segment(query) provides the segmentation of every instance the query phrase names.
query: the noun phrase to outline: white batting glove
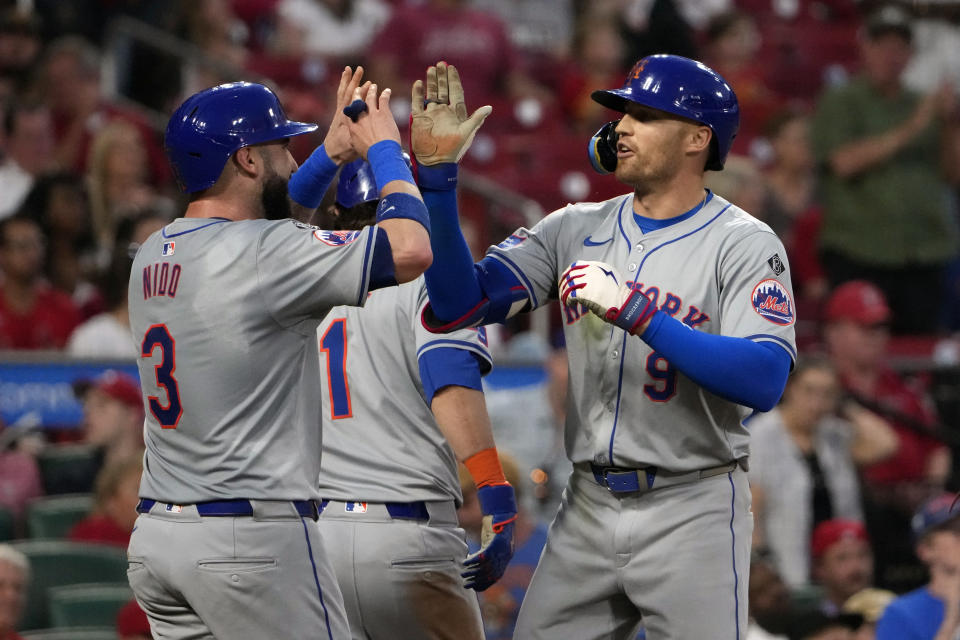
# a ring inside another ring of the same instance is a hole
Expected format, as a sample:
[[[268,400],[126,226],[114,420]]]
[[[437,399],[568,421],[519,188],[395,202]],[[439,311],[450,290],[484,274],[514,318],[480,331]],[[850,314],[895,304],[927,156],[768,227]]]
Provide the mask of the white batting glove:
[[[563,273],[559,281],[560,299],[563,305],[572,306],[580,304],[586,307],[595,314],[630,333],[634,333],[648,321],[657,310],[653,301],[640,291],[629,288],[613,266],[597,261],[576,261]]]

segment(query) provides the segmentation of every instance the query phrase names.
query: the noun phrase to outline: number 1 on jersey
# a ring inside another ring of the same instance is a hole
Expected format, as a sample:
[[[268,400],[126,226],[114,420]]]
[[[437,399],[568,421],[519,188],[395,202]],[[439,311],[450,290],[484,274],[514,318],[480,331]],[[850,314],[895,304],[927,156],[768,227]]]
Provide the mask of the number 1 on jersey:
[[[346,361],[347,351],[345,319],[341,318],[333,321],[320,340],[320,350],[327,355],[327,376],[329,383],[329,392],[331,407],[331,419],[337,419],[348,418],[352,417],[352,412],[348,381],[346,375]]]

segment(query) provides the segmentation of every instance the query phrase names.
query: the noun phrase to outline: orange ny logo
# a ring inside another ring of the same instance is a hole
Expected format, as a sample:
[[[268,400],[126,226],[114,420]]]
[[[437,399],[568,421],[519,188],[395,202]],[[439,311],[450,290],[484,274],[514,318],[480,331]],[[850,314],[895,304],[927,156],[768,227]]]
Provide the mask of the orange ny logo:
[[[630,79],[638,79],[643,71],[648,61],[644,58],[634,65],[629,75]]]

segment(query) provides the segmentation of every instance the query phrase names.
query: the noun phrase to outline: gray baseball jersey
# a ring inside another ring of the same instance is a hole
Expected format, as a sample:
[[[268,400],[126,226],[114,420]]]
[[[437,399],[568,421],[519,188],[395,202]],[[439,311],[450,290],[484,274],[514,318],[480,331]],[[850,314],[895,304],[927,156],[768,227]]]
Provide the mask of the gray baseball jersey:
[[[521,229],[487,253],[510,268],[525,287],[531,306],[543,305],[556,291],[558,277],[576,260],[602,261],[615,266],[631,286],[641,288],[665,312],[695,330],[774,343],[796,356],[792,291],[784,246],[768,226],[713,193],[697,213],[671,226],[642,233],[634,221],[631,194],[599,203],[577,203],[549,215],[531,230]],[[681,472],[719,465],[748,456],[748,432],[742,423],[751,410],[711,394],[676,370],[647,344],[588,312],[585,308],[563,308],[570,372],[565,441],[571,461],[632,468],[651,466]]]
[[[321,496],[330,501],[319,520],[320,535],[340,585],[354,639],[396,638],[399,634],[408,639],[453,637],[478,640],[484,635],[476,593],[463,588],[461,579],[462,561],[468,551],[463,531],[457,524],[456,508],[461,502],[456,457],[436,423],[421,383],[418,362],[423,355],[453,348],[467,351],[481,359],[481,370],[489,370],[491,362],[483,329],[462,330],[444,336],[427,332],[419,319],[428,299],[423,278],[409,283],[372,292],[363,308],[340,306],[329,313],[317,332],[320,354],[321,396],[328,398],[323,411],[324,453],[319,480]],[[383,503],[411,503],[423,501],[429,520],[393,518]]]
[[[565,444],[574,469],[519,615],[514,638],[533,640],[563,637],[632,639],[642,619],[649,638],[709,638],[733,640],[746,631],[746,592],[752,524],[746,472],[735,463],[748,457],[747,408],[709,393],[680,372],[641,339],[630,335],[581,307],[562,309],[570,367]],[[613,265],[632,287],[639,288],[665,312],[694,330],[777,344],[795,357],[792,292],[784,247],[769,227],[709,191],[703,204],[676,220],[642,231],[632,213],[633,193],[599,203],[579,203],[551,214],[531,230],[521,229],[487,254],[507,266],[523,284],[530,306],[537,307],[555,293],[559,276],[576,260],[600,261]],[[591,464],[627,468],[654,467],[638,490],[615,494],[599,484]],[[578,589],[557,589],[564,584],[578,584]]]
[[[350,233],[324,231],[290,221],[203,219],[176,219],[145,242],[133,263],[129,292],[131,330],[140,349],[138,364],[146,402],[144,471],[139,496],[158,501],[142,508],[128,548],[128,579],[158,638],[224,637],[257,639],[277,636],[347,638],[349,633],[342,597],[320,540],[319,527],[291,502],[319,498],[316,485],[321,448],[318,356],[314,341],[322,315],[338,304],[362,304],[366,298],[376,231],[372,228]],[[206,516],[203,511],[224,500],[249,500],[251,516]]]
[[[329,400],[323,410],[324,456],[318,485],[323,499],[395,502],[451,500],[461,502],[456,457],[438,427],[427,401],[420,379],[418,361],[426,352],[440,348],[465,349],[480,358],[484,373],[493,366],[483,330],[471,329],[440,335],[428,332],[419,319],[428,299],[423,277],[409,283],[372,292],[363,308],[340,306],[325,317],[317,333],[320,351],[321,395]]]
[[[325,312],[339,304],[362,304],[366,297],[375,234],[374,227],[355,232],[328,232],[289,221],[203,219],[181,218],[150,237],[139,250],[133,265],[129,290],[130,323],[135,342],[142,349],[138,363],[144,394],[149,397],[145,421],[146,454],[140,496],[182,504],[234,498],[289,500],[320,498],[317,489],[321,447],[318,354],[314,346],[316,329]]]

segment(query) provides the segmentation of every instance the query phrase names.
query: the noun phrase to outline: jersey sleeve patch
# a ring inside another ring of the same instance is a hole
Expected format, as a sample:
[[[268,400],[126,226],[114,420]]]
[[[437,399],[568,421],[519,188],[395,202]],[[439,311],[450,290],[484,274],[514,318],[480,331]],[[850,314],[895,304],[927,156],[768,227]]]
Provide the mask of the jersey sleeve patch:
[[[785,266],[777,252],[766,261],[771,268],[775,275],[779,276],[784,272]]]
[[[519,230],[512,234],[496,246],[502,249],[507,249],[518,245],[525,241],[528,237],[525,230]]]
[[[362,231],[335,231],[318,229],[313,232],[314,237],[324,243],[331,246],[344,246],[353,242],[361,235]]]
[[[755,286],[751,295],[753,308],[763,318],[777,325],[788,326],[794,322],[794,305],[788,290],[778,281],[774,279],[765,279]]]

